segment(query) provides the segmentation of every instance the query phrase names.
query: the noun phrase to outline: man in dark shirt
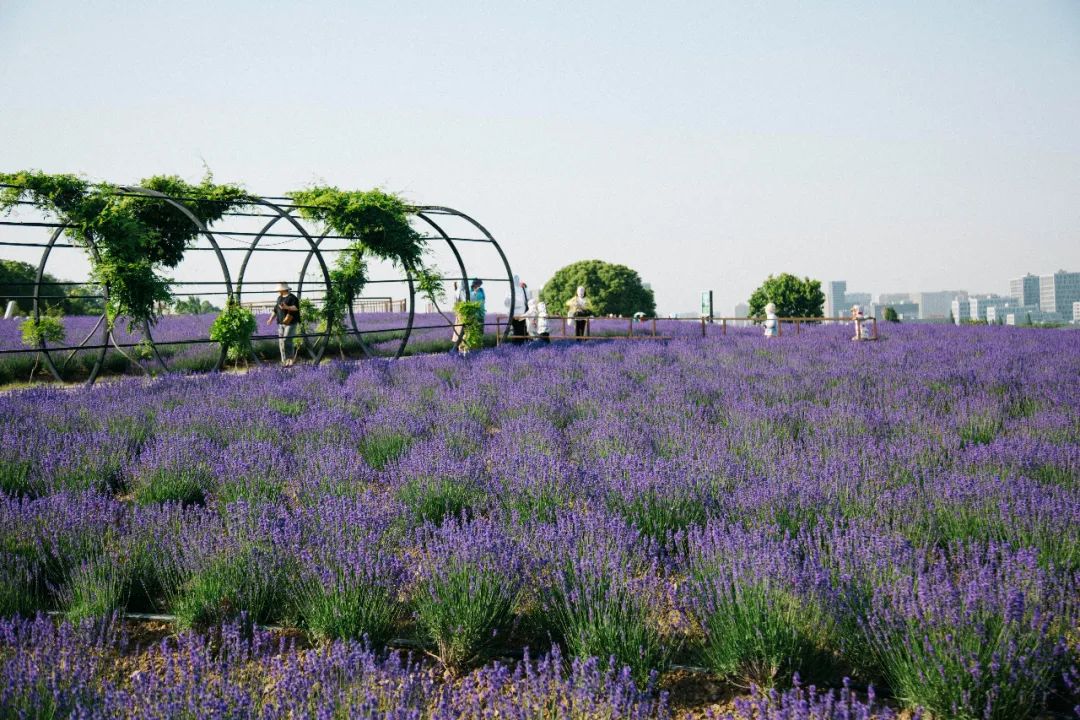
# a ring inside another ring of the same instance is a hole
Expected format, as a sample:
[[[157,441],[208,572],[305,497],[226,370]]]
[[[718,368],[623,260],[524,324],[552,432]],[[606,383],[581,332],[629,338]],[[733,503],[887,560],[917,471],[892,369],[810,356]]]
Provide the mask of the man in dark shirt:
[[[280,283],[278,289],[279,295],[273,312],[267,321],[267,325],[276,320],[278,327],[279,348],[282,366],[289,367],[294,363],[293,340],[299,325],[299,301],[287,283]]]

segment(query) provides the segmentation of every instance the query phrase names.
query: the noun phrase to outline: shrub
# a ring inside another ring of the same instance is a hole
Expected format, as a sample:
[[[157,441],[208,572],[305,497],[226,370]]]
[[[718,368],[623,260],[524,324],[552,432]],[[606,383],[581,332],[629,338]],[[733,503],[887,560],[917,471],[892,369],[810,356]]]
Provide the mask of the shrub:
[[[895,695],[907,705],[924,707],[936,716],[996,720],[1027,718],[1036,711],[1066,664],[1066,652],[1059,628],[1076,620],[1064,603],[1072,601],[1069,589],[1055,584],[1038,566],[1035,553],[975,545],[950,547],[949,558],[935,550],[920,554],[907,582],[875,587],[871,601],[864,606],[861,626],[882,672]]]
[[[458,346],[459,351],[466,352],[483,347],[485,319],[483,315],[484,304],[478,301],[459,301],[454,307],[456,324],[462,326],[462,336]]]
[[[209,330],[209,336],[211,340],[221,343],[226,352],[226,357],[233,362],[247,359],[252,351],[252,336],[257,328],[257,322],[251,310],[240,305],[234,297],[230,297],[225,308],[215,319]]]
[[[252,622],[264,624],[281,618],[289,611],[290,587],[279,558],[270,550],[249,545],[218,556],[200,570],[194,573],[184,586],[173,610],[179,628],[202,628],[236,618],[243,612]]]
[[[441,476],[437,477],[422,476],[408,481],[398,491],[398,497],[409,511],[416,524],[428,523],[441,524],[446,517],[458,517],[470,515],[473,508],[484,502],[484,494],[476,485],[466,480]]]
[[[359,449],[361,455],[370,467],[376,470],[383,470],[387,465],[396,460],[406,451],[412,442],[412,436],[402,432],[375,430],[367,434],[361,439]]]
[[[374,581],[364,573],[353,573],[337,571],[332,584],[313,584],[307,589],[301,602],[300,614],[302,622],[318,637],[324,639],[356,639],[367,638],[374,646],[380,646],[390,639],[401,608],[392,590],[381,584],[382,580]]]
[[[771,532],[746,531],[713,522],[702,531],[691,532],[688,539],[690,580],[687,585],[687,603],[690,613],[701,627],[703,637],[699,650],[703,663],[719,675],[747,686],[770,687],[788,680],[801,666],[810,666],[816,655],[815,641],[809,629],[814,619],[809,607],[795,594],[801,572],[795,562],[795,549],[791,540],[777,540]]]
[[[656,621],[658,593],[657,583],[660,570],[651,543],[641,543],[639,534],[615,518],[589,515],[583,518],[568,514],[557,518],[555,537],[536,540],[544,547],[544,554],[554,554],[552,572],[554,576],[544,593],[543,602],[548,621],[574,657],[614,658],[615,663],[627,666],[636,682],[643,684],[649,681],[652,673],[666,668],[675,649],[675,643],[661,633]]]
[[[65,616],[70,620],[77,623],[85,619],[102,618],[116,611],[125,610],[130,592],[130,567],[116,552],[107,552],[101,556],[85,561],[73,571],[66,588],[62,592],[65,608]]]
[[[522,583],[522,569],[517,550],[498,525],[486,519],[472,521],[449,522],[437,529],[429,526],[421,532],[423,545],[419,583],[413,598],[417,621],[425,636],[435,644],[437,656],[447,669],[457,673],[476,659],[484,648],[509,627]]]

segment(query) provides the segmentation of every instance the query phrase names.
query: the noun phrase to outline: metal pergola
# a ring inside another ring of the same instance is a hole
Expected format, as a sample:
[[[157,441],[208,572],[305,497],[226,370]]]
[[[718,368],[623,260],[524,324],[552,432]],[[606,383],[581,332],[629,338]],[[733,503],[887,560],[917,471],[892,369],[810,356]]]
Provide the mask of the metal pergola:
[[[226,212],[220,221],[207,227],[184,204],[185,197],[173,197],[154,190],[132,186],[120,186],[118,194],[151,198],[171,206],[197,227],[198,240],[188,248],[188,252],[212,252],[216,258],[221,279],[175,282],[175,286],[197,286],[200,290],[183,295],[232,297],[241,302],[242,294],[279,281],[251,280],[247,275],[250,260],[258,254],[278,253],[281,260],[279,278],[296,277],[295,294],[302,299],[305,286],[314,292],[331,286],[331,262],[354,238],[335,235],[315,228],[299,216],[302,207],[286,196],[255,196],[242,210]],[[484,277],[480,280],[508,284],[512,289],[513,275],[509,260],[497,240],[483,225],[467,214],[446,206],[424,205],[410,208],[418,230],[427,242],[443,243],[450,251],[456,271],[447,272],[447,280],[459,280],[466,299],[470,298],[470,274],[458,246],[462,243],[480,243],[494,250],[506,277]],[[41,248],[31,295],[10,296],[14,299],[32,299],[31,317],[38,321],[46,311],[47,296],[42,290],[51,285],[87,285],[79,282],[54,282],[46,280],[49,260],[55,248],[82,248],[63,237],[69,225],[61,219],[46,219],[39,215],[33,219],[19,217],[0,220],[0,247]],[[140,328],[145,340],[140,343],[119,343],[103,313],[87,334],[74,344],[58,345],[41,340],[37,348],[47,369],[56,380],[64,383],[66,369],[77,352],[96,351],[97,355],[86,381],[90,385],[99,377],[110,347],[119,351],[148,343],[154,359],[167,371],[169,365],[155,343],[152,326],[144,323]],[[417,326],[415,322],[417,290],[414,275],[406,268],[400,278],[370,278],[366,284],[400,283],[407,285],[407,314],[403,326],[361,331],[353,306],[349,306],[348,335],[355,338],[365,357],[374,356],[363,335],[374,333],[402,333],[393,358],[402,356],[414,330],[451,327],[447,324]],[[330,344],[329,329],[323,332],[297,333],[312,362],[319,363]],[[51,233],[45,242],[10,236],[15,228],[38,228]],[[265,223],[255,232],[228,227],[235,218],[265,218]],[[451,217],[475,231],[475,236],[453,236],[443,228]],[[510,290],[510,310],[505,325],[496,331],[507,334],[511,331],[510,318],[522,308],[513,308],[516,293]],[[203,337],[168,341],[167,345],[219,344]],[[235,278],[225,256],[230,252],[244,253]],[[108,285],[98,285],[101,294],[78,296],[87,299],[108,299]],[[218,237],[224,235],[233,240],[243,239],[240,247],[223,246]],[[221,347],[212,370],[220,370],[225,362],[226,350]],[[99,252],[90,239],[84,249],[96,260]],[[0,350],[0,356],[34,351],[30,349]],[[255,335],[252,340],[269,340],[277,336]],[[299,241],[300,247],[282,247],[290,242]],[[30,201],[20,201],[18,205],[31,206]]]

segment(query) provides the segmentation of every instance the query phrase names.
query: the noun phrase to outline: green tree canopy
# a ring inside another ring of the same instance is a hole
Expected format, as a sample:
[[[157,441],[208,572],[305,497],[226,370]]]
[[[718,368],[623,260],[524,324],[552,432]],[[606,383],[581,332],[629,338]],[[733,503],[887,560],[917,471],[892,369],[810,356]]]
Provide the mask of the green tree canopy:
[[[40,296],[44,306],[42,310],[55,308],[66,315],[100,314],[103,310],[103,300],[87,296],[100,295],[100,290],[93,286],[83,286],[66,283],[47,273],[43,277],[43,283]],[[28,313],[32,310],[33,302],[32,298],[37,271],[36,267],[28,263],[12,260],[0,260],[0,307],[6,307],[8,300],[15,300],[18,310],[22,313]]]
[[[771,275],[754,291],[749,300],[749,315],[754,316],[764,315],[765,305],[771,302],[776,305],[778,317],[823,317],[824,295],[821,289],[821,282],[805,277],[801,279],[788,273],[783,273],[775,277]]]
[[[884,320],[890,322],[899,322],[899,317],[897,311],[893,307],[889,306],[884,309]]]
[[[215,306],[207,300],[203,300],[195,296],[190,295],[185,299],[178,300],[173,304],[174,311],[178,314],[198,315],[219,312],[221,309]]]
[[[609,263],[599,260],[585,260],[571,264],[557,271],[541,290],[540,297],[548,306],[548,311],[553,314],[565,312],[567,302],[575,293],[578,286],[585,287],[592,311],[598,315],[612,314],[629,317],[640,311],[647,316],[655,316],[655,298],[652,290],[644,286],[642,279],[636,271],[624,265]]]

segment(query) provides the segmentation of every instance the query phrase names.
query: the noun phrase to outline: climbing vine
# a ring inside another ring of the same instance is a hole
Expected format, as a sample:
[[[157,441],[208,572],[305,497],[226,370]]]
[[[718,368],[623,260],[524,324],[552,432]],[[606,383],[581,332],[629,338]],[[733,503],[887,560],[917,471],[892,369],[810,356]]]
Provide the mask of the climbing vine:
[[[437,269],[425,266],[426,239],[409,223],[413,209],[398,196],[378,189],[367,191],[345,191],[329,186],[319,186],[288,194],[297,203],[300,214],[307,219],[324,223],[334,234],[352,239],[349,245],[340,253],[330,274],[330,283],[324,298],[325,327],[332,337],[340,338],[345,334],[344,319],[348,309],[367,283],[367,255],[389,261],[418,278],[420,293],[432,301],[441,290],[442,281]]]
[[[162,273],[179,265],[185,251],[198,236],[199,230],[190,220],[164,199],[129,193],[112,184],[93,184],[75,175],[22,171],[0,175],[0,210],[8,212],[20,202],[27,201],[66,224],[65,234],[86,250],[90,260],[92,279],[109,289],[106,310],[109,327],[113,326],[117,318],[126,317],[131,324],[155,322],[158,304],[170,304],[173,298],[169,278]],[[214,184],[209,173],[199,184],[193,185],[176,176],[155,176],[141,180],[138,186],[166,194],[185,207],[205,225],[218,220],[227,212],[248,204],[252,198],[238,186]]]

